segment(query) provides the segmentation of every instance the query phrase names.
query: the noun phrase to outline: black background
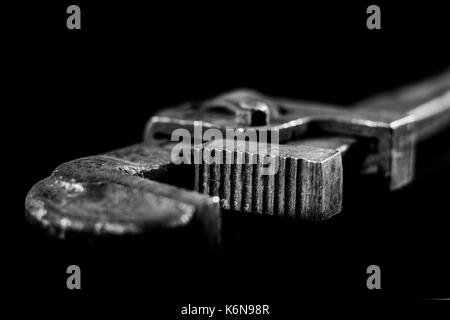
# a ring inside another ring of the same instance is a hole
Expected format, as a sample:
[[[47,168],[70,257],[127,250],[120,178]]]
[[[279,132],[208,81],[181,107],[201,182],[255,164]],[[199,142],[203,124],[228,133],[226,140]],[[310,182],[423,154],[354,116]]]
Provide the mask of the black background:
[[[185,304],[216,305],[250,303],[271,304],[274,315],[298,313],[306,300],[323,301],[345,299],[412,299],[450,296],[448,250],[450,240],[448,211],[449,147],[448,132],[419,149],[419,177],[413,185],[396,193],[381,192],[371,181],[357,181],[357,187],[346,185],[344,212],[324,224],[226,219],[224,227],[230,239],[221,258],[197,260],[174,250],[170,257],[154,255],[148,244],[124,243],[94,245],[64,242],[45,238],[28,225],[24,216],[23,201],[33,184],[50,174],[57,165],[75,158],[112,150],[141,140],[145,123],[154,111],[184,101],[204,98],[238,87],[254,88],[266,94],[333,103],[344,107],[371,94],[413,81],[442,70],[450,64],[449,43],[449,11],[443,6],[428,1],[415,4],[375,2],[382,9],[382,30],[366,29],[366,8],[372,2],[340,3],[333,1],[286,3],[278,1],[264,4],[223,1],[211,3],[159,3],[135,4],[125,1],[91,2],[83,1],[63,2],[22,5],[10,25],[13,54],[5,61],[13,70],[8,76],[8,93],[13,97],[4,104],[5,140],[12,155],[5,170],[13,179],[6,197],[15,204],[3,214],[14,219],[14,227],[5,224],[8,279],[17,297],[43,305],[79,308],[88,304],[132,311],[145,310],[150,316],[157,310],[174,317]],[[382,273],[382,291],[369,291],[366,287],[366,267],[372,264],[380,265]],[[79,264],[82,271],[82,291],[66,290],[66,266]],[[66,7],[71,4],[81,5],[82,30],[66,30]]]

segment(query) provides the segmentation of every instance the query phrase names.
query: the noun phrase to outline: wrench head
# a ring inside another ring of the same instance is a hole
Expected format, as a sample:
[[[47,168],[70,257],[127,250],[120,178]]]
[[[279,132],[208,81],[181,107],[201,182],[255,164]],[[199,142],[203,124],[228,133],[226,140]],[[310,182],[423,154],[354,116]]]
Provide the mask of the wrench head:
[[[215,246],[220,242],[220,220],[218,198],[204,195],[151,179],[161,180],[170,170],[170,152],[166,150],[139,144],[102,155],[78,159],[64,164],[54,170],[51,176],[37,183],[27,195],[25,205],[28,219],[54,235],[61,237],[73,234],[102,235],[108,236],[123,235],[140,235],[167,230],[184,232],[192,229],[203,238],[208,245]]]
[[[313,220],[325,220],[340,212],[342,203],[342,160],[340,151],[306,146],[264,144],[255,142],[251,142],[243,144],[228,140],[216,140],[194,149],[194,158],[201,159],[195,165],[195,186],[197,191],[219,197],[221,201],[222,208],[229,210]]]
[[[200,123],[203,129],[215,128],[224,132],[228,129],[237,130],[245,130],[250,128],[258,132],[259,137],[259,131],[276,132],[280,143],[291,143],[297,141],[304,145],[301,141],[304,137],[318,135],[332,135],[350,137],[366,145],[365,152],[357,168],[352,169],[364,173],[376,173],[386,181],[386,185],[392,190],[400,188],[409,183],[414,177],[415,144],[416,140],[414,128],[415,118],[411,115],[393,110],[384,112],[358,109],[349,110],[318,103],[294,101],[281,98],[271,98],[253,91],[239,91],[239,95],[234,91],[208,101],[216,101],[215,105],[221,105],[223,109],[227,109],[226,104],[233,100],[235,105],[242,105],[242,101],[250,96],[261,105],[266,105],[269,122],[259,125],[244,125],[238,121],[239,113],[235,112],[231,114],[232,121],[221,121],[219,115],[207,116],[208,112],[200,111],[190,105],[164,110],[152,117],[146,127],[145,138],[148,143],[155,144],[161,143],[157,138],[168,139],[175,129],[182,128],[187,130],[195,135],[195,129]],[[324,137],[322,144],[326,145],[328,137]]]

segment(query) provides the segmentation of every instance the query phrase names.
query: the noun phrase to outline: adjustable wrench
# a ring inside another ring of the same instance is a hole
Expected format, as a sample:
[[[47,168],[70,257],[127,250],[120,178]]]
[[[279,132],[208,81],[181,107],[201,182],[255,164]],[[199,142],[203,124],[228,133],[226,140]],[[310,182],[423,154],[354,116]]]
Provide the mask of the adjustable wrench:
[[[443,74],[415,85],[403,88],[391,93],[379,95],[359,103],[349,110],[314,103],[267,97],[254,91],[240,90],[228,93],[199,104],[186,104],[179,107],[163,110],[150,119],[146,132],[146,140],[156,145],[175,129],[182,127],[195,134],[195,126],[202,120],[202,128],[216,128],[224,132],[228,129],[276,132],[282,145],[283,153],[277,158],[281,170],[273,177],[261,175],[262,163],[246,161],[243,165],[229,164],[214,165],[196,164],[196,190],[220,197],[223,209],[289,216],[320,220],[326,219],[341,211],[342,167],[339,156],[351,157],[353,169],[366,173],[377,173],[382,176],[391,190],[398,189],[410,183],[414,176],[415,148],[417,141],[425,139],[450,125],[450,69]],[[227,142],[207,146],[204,150],[209,153],[215,149],[232,159],[238,155],[245,159],[256,156]],[[323,134],[334,135],[322,137]]]
[[[222,179],[209,179],[205,172],[212,172],[209,167],[196,165],[196,190],[222,197],[222,207],[252,212],[262,212],[320,220],[326,219],[340,211],[342,198],[342,168],[341,157],[362,144],[364,151],[358,167],[361,171],[382,173],[390,189],[397,189],[409,183],[413,178],[415,140],[428,137],[450,124],[450,70],[439,77],[389,95],[383,95],[358,104],[351,111],[328,106],[266,97],[252,91],[239,91],[224,95],[200,104],[189,104],[160,112],[149,120],[143,143],[100,155],[75,160],[61,165],[47,178],[36,184],[27,195],[25,205],[27,219],[53,234],[63,237],[70,233],[97,235],[143,234],[163,229],[182,230],[189,228],[204,236],[205,241],[214,245],[220,242],[220,225],[219,198],[185,190],[168,184],[166,179],[168,174],[176,169],[170,158],[171,143],[167,138],[175,128],[185,128],[193,132],[196,123],[201,120],[204,126],[221,130],[252,127],[258,131],[262,129],[276,131],[284,145],[280,160],[284,170],[263,182],[258,170],[239,168],[215,167],[214,178],[221,175]],[[218,146],[207,144],[193,151],[220,150]],[[333,134],[338,136],[309,138],[309,132]],[[245,150],[227,150],[231,152],[247,154]],[[243,191],[240,201],[235,196]],[[239,184],[247,191],[235,187]],[[261,202],[265,196],[269,200]]]

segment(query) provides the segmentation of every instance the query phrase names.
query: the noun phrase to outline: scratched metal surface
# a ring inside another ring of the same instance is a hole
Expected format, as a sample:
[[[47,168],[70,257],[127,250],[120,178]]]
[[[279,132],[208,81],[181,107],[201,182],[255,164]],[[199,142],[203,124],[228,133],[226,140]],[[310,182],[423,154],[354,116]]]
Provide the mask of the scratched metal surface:
[[[308,146],[297,146],[281,145],[277,146],[277,152],[272,151],[264,156],[270,156],[270,164],[264,161],[255,150],[263,146],[252,142],[245,145],[231,143],[225,140],[216,140],[194,149],[205,159],[210,158],[212,153],[221,161],[215,164],[202,163],[195,165],[195,189],[200,192],[216,196],[221,199],[221,207],[227,210],[314,220],[325,220],[340,212],[342,200],[342,161],[340,152],[334,150]],[[272,164],[273,174],[264,174],[263,167],[267,168]],[[264,148],[269,151],[272,146]]]
[[[266,97],[254,91],[242,90],[224,94],[200,104],[188,104],[160,112],[149,120],[143,143],[131,146],[101,155],[74,160],[58,167],[51,176],[35,185],[28,194],[25,205],[28,219],[53,234],[63,237],[68,233],[85,233],[95,235],[143,234],[158,229],[175,229],[195,225],[205,236],[205,242],[220,243],[220,219],[219,200],[222,209],[242,212],[320,220],[325,220],[341,212],[343,169],[375,173],[382,177],[391,189],[398,189],[411,182],[414,175],[415,147],[417,134],[436,132],[446,126],[450,108],[448,76],[441,76],[435,80],[424,81],[424,90],[416,95],[402,93],[394,98],[381,96],[380,102],[392,108],[388,111],[380,107],[373,110],[364,107],[377,102],[368,102],[347,111],[328,105]],[[216,164],[195,164],[193,175],[187,178],[194,181],[196,193],[174,185],[164,180],[179,173],[170,158],[171,146],[168,139],[173,129],[184,128],[194,133],[199,120],[208,128],[255,129],[258,137],[264,129],[279,133],[280,146],[274,158],[280,166],[276,175],[262,175],[261,154],[248,152],[245,148],[224,146],[222,141],[197,146],[193,151],[203,155],[215,152],[224,158],[241,158],[245,160],[242,165]],[[343,168],[342,158],[352,158],[354,168]],[[360,154],[355,156],[354,148],[364,145]],[[422,126],[419,132],[415,131],[415,124]],[[326,136],[310,137],[318,133]],[[418,124],[414,114],[419,113]],[[435,89],[429,90],[430,81]],[[248,161],[253,158],[257,159],[256,163]]]
[[[25,204],[27,217],[51,233],[64,238],[67,233],[76,232],[96,235],[107,234],[112,235],[139,234],[158,229],[171,229],[182,228],[191,224],[200,223],[206,236],[205,241],[218,242],[220,238],[220,218],[218,204],[218,199],[152,180],[157,179],[165,174],[170,163],[170,151],[159,148],[151,148],[142,144],[138,144],[102,155],[78,159],[64,164],[55,169],[51,176],[38,183],[32,188],[27,196]]]

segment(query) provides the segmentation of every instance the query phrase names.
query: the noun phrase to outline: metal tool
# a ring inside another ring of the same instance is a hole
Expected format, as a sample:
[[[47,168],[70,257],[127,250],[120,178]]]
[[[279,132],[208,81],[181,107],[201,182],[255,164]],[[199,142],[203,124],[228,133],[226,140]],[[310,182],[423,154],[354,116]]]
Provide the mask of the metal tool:
[[[216,140],[195,148],[195,152],[201,154],[203,158],[208,159],[212,152],[217,157],[223,159],[219,164],[215,163],[211,164],[201,163],[195,164],[195,191],[220,197],[222,209],[272,215],[293,217],[300,216],[307,219],[318,220],[323,220],[341,211],[342,195],[342,164],[341,153],[337,150],[306,146],[279,145],[275,154],[269,152],[264,155],[272,158],[277,167],[277,174],[263,174],[263,168],[268,165],[266,160],[257,153],[248,151],[254,149],[251,145],[256,143],[260,149],[261,144],[257,142],[250,142],[246,144],[229,144],[222,140]],[[226,162],[227,158],[235,161]],[[265,150],[270,150],[268,146]]]
[[[365,173],[376,173],[382,176],[391,190],[400,188],[412,182],[414,175],[415,147],[417,140],[422,140],[450,125],[450,69],[437,77],[392,93],[380,95],[357,104],[349,110],[321,104],[266,97],[254,91],[246,90],[233,91],[199,104],[188,104],[162,111],[150,119],[146,132],[146,140],[154,144],[161,143],[175,128],[184,128],[193,133],[200,120],[203,128],[216,128],[224,131],[228,129],[266,131],[278,133],[280,142],[284,142],[283,154],[279,159],[282,170],[274,177],[263,177],[258,169],[261,164],[237,166],[196,165],[196,190],[221,197],[222,208],[250,212],[294,216],[317,220],[324,220],[339,212],[341,208],[342,169],[338,154],[317,160],[319,154],[332,154],[337,152],[348,158],[349,153],[358,160],[352,161],[353,169]],[[222,146],[234,144],[223,143],[219,147],[216,142],[213,148],[224,152],[241,153],[246,151]],[[254,155],[247,152],[246,159]],[[214,150],[209,146],[206,151]],[[311,138],[311,133],[317,137]]]
[[[195,188],[200,192],[220,196],[223,209],[300,217],[318,220],[326,219],[340,211],[342,199],[342,159],[352,155],[351,151],[363,146],[355,170],[382,174],[391,189],[401,188],[413,179],[415,140],[427,137],[450,124],[450,70],[439,77],[390,95],[379,96],[357,105],[351,111],[328,106],[266,97],[253,91],[236,91],[199,104],[187,104],[180,107],[161,111],[148,122],[144,143],[100,155],[75,160],[61,165],[47,178],[36,184],[26,197],[25,204],[27,219],[53,234],[63,237],[68,234],[105,235],[141,234],[162,230],[190,230],[203,236],[206,242],[217,244],[220,240],[220,225],[219,198],[189,191],[173,185],[167,175],[180,172],[170,159],[171,142],[170,135],[174,129],[185,128],[192,132],[198,120],[207,128],[253,128],[260,132],[264,129],[278,132],[282,143],[278,157],[280,169],[276,176],[260,176],[261,163],[244,163],[240,166],[224,165],[195,165]],[[225,155],[249,159],[254,156],[239,148],[225,149],[216,144],[207,143],[194,148],[194,152],[221,152]],[[323,133],[335,135],[323,137]],[[312,138],[311,133],[320,135]]]
[[[31,222],[36,223],[53,235],[64,237],[71,234],[100,235],[136,235],[163,230],[181,231],[190,229],[198,235],[203,236],[203,241],[213,247],[220,242],[221,217],[219,210],[219,199],[180,188],[162,182],[173,167],[170,158],[170,148],[150,147],[144,144],[138,144],[101,155],[82,158],[63,164],[53,171],[52,175],[36,184],[27,195],[25,204],[27,216]]]

